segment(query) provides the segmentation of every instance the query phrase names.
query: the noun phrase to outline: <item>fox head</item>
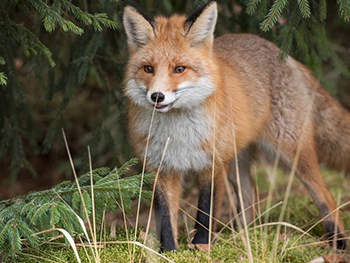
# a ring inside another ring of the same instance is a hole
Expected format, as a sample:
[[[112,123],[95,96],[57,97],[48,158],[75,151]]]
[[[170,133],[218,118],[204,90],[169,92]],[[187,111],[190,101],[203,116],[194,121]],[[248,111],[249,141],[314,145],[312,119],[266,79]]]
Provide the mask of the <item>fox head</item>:
[[[125,7],[124,11],[123,22],[127,37],[127,41],[130,53],[130,57],[126,72],[125,83],[125,93],[135,104],[161,112],[167,112],[172,109],[189,109],[197,106],[204,102],[215,90],[216,85],[214,76],[216,71],[212,49],[217,15],[217,7],[216,2],[212,1],[203,6],[187,17],[183,15],[174,15],[168,18],[160,16],[150,19],[134,8],[129,6]]]

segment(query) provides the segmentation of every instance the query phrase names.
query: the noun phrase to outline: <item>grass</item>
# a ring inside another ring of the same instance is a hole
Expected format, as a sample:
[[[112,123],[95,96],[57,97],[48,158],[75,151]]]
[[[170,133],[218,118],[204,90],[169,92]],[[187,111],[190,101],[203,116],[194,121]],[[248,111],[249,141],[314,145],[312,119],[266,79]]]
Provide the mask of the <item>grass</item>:
[[[180,224],[180,247],[177,251],[165,253],[161,255],[157,253],[158,242],[152,237],[146,241],[141,234],[147,233],[148,229],[140,229],[136,232],[128,225],[127,232],[124,223],[115,229],[116,234],[115,238],[110,237],[107,229],[88,244],[77,243],[76,245],[81,262],[181,262],[186,263],[202,261],[207,262],[249,262],[249,258],[253,258],[253,262],[309,262],[313,259],[325,255],[337,254],[326,242],[322,242],[323,229],[319,219],[317,210],[306,190],[297,179],[293,181],[287,203],[284,208],[282,204],[289,177],[279,172],[273,182],[271,181],[270,170],[260,166],[255,169],[255,178],[259,191],[260,202],[259,200],[257,218],[248,228],[248,239],[243,230],[239,233],[234,230],[231,223],[232,216],[223,215],[223,221],[227,226],[215,233],[215,244],[213,249],[210,253],[196,250],[192,250],[187,247],[189,235],[185,229],[191,229],[195,223],[190,218],[192,214],[186,216],[187,220]],[[34,262],[79,262],[70,244],[55,241],[57,244],[43,244],[38,251],[28,247],[23,250],[15,262],[21,263]],[[349,178],[337,175],[325,169],[323,172],[325,180],[337,200],[342,204],[350,200],[350,189]],[[345,223],[345,229],[350,229],[349,205],[342,208],[340,213]],[[196,188],[192,188],[184,198],[183,205],[194,200],[191,194],[195,193]],[[252,252],[248,254],[242,238],[248,240]],[[283,219],[279,218],[283,208],[285,210]],[[271,191],[271,183],[275,186]],[[267,201],[272,198],[271,205]]]
[[[301,184],[293,175],[286,175],[276,169],[267,168],[263,166],[254,166],[253,173],[255,182],[257,186],[259,199],[256,205],[256,220],[238,232],[233,226],[233,214],[227,201],[224,205],[226,212],[217,224],[221,227],[211,234],[216,243],[211,251],[192,250],[187,245],[190,241],[192,229],[194,225],[195,206],[197,194],[195,184],[187,188],[188,195],[184,197],[182,201],[184,220],[180,227],[180,247],[177,251],[166,252],[162,254],[158,253],[159,244],[150,231],[151,224],[154,220],[151,215],[152,205],[146,212],[148,216],[143,229],[139,228],[140,208],[141,201],[136,199],[136,220],[135,229],[126,223],[131,221],[123,211],[121,206],[123,222],[117,229],[114,225],[108,231],[106,226],[101,227],[102,231],[98,233],[96,229],[95,214],[93,209],[93,218],[85,223],[79,218],[87,242],[76,241],[63,229],[49,229],[44,232],[60,231],[65,242],[52,241],[42,245],[39,250],[28,247],[22,250],[14,262],[22,263],[35,262],[92,262],[96,263],[105,262],[177,262],[186,263],[202,261],[207,262],[228,262],[281,263],[289,262],[294,263],[309,262],[324,255],[337,255],[340,251],[332,250],[327,241],[322,241],[323,230],[322,223],[318,216],[318,212],[305,188]],[[338,204],[342,204],[340,214],[345,224],[345,229],[350,229],[350,215],[349,211],[350,203],[350,189],[349,178],[324,169],[323,173],[326,183],[330,188]],[[77,179],[66,141],[67,150],[74,174]],[[91,196],[94,204],[94,194],[92,189]],[[115,233],[112,238],[107,232]],[[228,194],[224,200],[229,200]]]

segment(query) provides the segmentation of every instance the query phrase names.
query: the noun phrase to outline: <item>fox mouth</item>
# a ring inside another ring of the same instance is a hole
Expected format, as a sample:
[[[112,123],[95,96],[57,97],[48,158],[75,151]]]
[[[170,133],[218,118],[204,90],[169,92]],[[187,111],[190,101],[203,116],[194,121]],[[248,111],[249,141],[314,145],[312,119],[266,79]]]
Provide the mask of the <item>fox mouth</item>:
[[[154,107],[155,111],[160,112],[165,112],[169,111],[172,107],[173,103],[162,105],[164,104],[157,103],[153,105],[155,106]]]

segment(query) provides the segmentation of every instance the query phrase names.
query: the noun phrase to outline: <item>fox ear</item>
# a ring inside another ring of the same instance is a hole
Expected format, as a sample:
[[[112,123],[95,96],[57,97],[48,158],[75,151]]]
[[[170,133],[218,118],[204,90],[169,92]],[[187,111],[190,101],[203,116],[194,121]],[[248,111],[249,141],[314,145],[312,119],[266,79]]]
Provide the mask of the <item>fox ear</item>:
[[[192,46],[201,46],[206,44],[211,46],[214,38],[214,33],[217,17],[217,5],[215,1],[211,1],[195,11],[190,15],[187,18],[185,22],[185,26],[188,30],[186,36]]]
[[[154,21],[144,15],[136,9],[130,6],[126,6],[124,9],[123,19],[123,23],[127,36],[127,40],[130,51],[132,52],[140,48],[145,45],[151,40],[155,37],[153,23],[154,25]]]

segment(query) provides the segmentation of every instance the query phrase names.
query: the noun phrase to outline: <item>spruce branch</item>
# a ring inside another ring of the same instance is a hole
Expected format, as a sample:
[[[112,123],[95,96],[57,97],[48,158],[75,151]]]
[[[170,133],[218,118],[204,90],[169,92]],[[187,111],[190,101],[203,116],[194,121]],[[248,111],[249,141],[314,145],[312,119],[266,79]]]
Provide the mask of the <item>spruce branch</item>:
[[[298,0],[298,3],[299,9],[304,19],[305,18],[309,18],[311,15],[310,7],[309,2],[308,0]]]
[[[326,0],[275,0],[271,1],[249,0],[246,5],[246,12],[252,16],[256,12],[258,17],[264,16],[263,20],[260,24],[260,29],[265,32],[270,31],[274,26],[274,32],[271,34],[279,37],[279,46],[281,50],[279,57],[281,60],[285,60],[292,50],[293,45],[296,44],[300,52],[305,63],[313,70],[320,67],[321,61],[332,57],[337,63],[343,74],[347,75],[349,71],[341,64],[338,55],[328,48],[329,44],[326,34],[326,25],[325,20],[327,17],[327,4]],[[340,17],[346,22],[350,22],[350,1],[346,0],[337,0],[338,12]],[[276,25],[279,17],[282,18],[280,23]],[[265,7],[272,2],[270,9]],[[310,39],[310,33],[313,36]]]
[[[266,16],[265,20],[262,22],[260,26],[261,30],[265,32],[269,30],[276,24],[277,20],[280,16],[288,2],[288,0],[275,0],[267,15]]]
[[[0,3],[0,21],[2,21],[0,25],[0,38],[2,33],[16,40],[21,47],[23,52],[27,57],[32,55],[34,56],[43,55],[53,68],[55,65],[55,61],[53,60],[51,51],[42,43],[37,35],[27,28],[24,24],[13,21],[7,14],[6,9],[10,6],[17,8],[32,19],[38,16],[40,19],[45,30],[50,33],[54,31],[57,27],[61,28],[63,32],[73,32],[74,34],[81,35],[84,33],[84,29],[80,26],[78,26],[76,20],[80,21],[83,25],[88,26],[92,25],[96,31],[102,31],[103,27],[114,29],[117,29],[117,23],[109,19],[106,13],[102,13],[90,14],[90,13],[82,11],[79,7],[74,5],[70,0],[55,0],[49,5],[47,1],[41,0],[28,0],[26,1],[4,1]],[[7,77],[4,72],[0,72],[0,85],[7,85]],[[2,65],[3,58],[0,56],[0,64]]]
[[[250,0],[247,5],[247,11],[246,9],[247,14],[252,15],[257,9],[261,2],[261,0]]]
[[[7,77],[5,73],[4,72],[0,72],[0,85],[7,85]]]
[[[137,161],[133,158],[118,169],[100,168],[92,171],[94,198],[95,203],[92,203],[91,192],[90,173],[83,174],[78,178],[78,182],[65,181],[55,186],[48,190],[32,192],[24,196],[16,197],[8,200],[0,201],[0,252],[11,258],[15,257],[16,253],[21,251],[24,244],[28,244],[33,247],[37,247],[44,241],[46,241],[53,237],[53,233],[48,234],[36,235],[36,233],[55,228],[62,228],[69,232],[72,237],[84,235],[76,215],[86,220],[84,209],[88,212],[88,216],[91,216],[92,207],[95,207],[97,217],[96,224],[102,224],[102,219],[104,212],[114,211],[119,207],[124,207],[125,213],[130,214],[131,200],[138,197],[141,176],[137,175],[129,177],[121,178]],[[144,176],[144,184],[148,184],[154,179],[154,175],[148,174]],[[151,192],[143,190],[142,194],[142,198],[147,199],[151,198]],[[77,194],[77,182],[82,190],[82,197]]]
[[[348,0],[337,0],[337,1],[339,8],[339,12],[345,23],[346,22],[350,22],[350,1]]]
[[[35,56],[39,54],[44,56],[51,66],[54,67],[55,63],[52,58],[52,54],[50,50],[43,44],[35,34],[26,28],[23,24],[19,24],[9,19],[6,14],[7,21],[2,28],[3,33],[15,39],[20,45],[24,53],[27,57],[31,55],[35,55]]]
[[[328,0],[320,0],[319,3],[319,16],[322,21],[324,21],[326,19],[327,15],[327,3],[326,1]]]
[[[5,65],[6,63],[5,59],[1,56],[0,57],[0,65]]]
[[[56,23],[65,31],[71,31],[79,35],[83,34],[83,30],[70,20],[64,18],[63,16],[69,17],[69,13],[72,13],[75,18],[80,21],[86,26],[93,25],[95,29],[101,31],[102,27],[100,24],[107,27],[115,29],[117,27],[117,23],[113,21],[108,19],[107,15],[103,13],[93,14],[88,13],[83,11],[77,6],[71,3],[71,1],[65,0],[53,1],[52,5],[48,5],[46,1],[39,0],[41,1],[28,1],[29,9],[31,5],[40,15],[44,22],[43,24],[46,30],[50,32],[56,29]]]
[[[284,61],[287,59],[288,55],[290,52],[292,45],[293,36],[293,32],[294,28],[290,26],[286,26],[281,30],[280,37],[280,38],[282,42],[280,49],[279,59],[282,61]]]

